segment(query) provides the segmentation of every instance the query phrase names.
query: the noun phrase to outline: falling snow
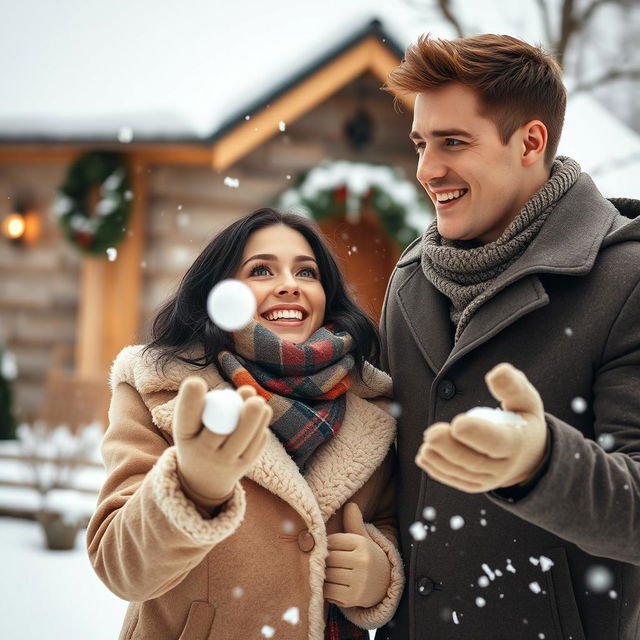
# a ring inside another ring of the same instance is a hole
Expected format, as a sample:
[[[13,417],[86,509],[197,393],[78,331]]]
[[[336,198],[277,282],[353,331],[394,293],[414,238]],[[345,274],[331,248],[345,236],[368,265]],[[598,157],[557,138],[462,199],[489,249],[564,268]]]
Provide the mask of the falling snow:
[[[578,414],[584,413],[587,409],[587,403],[585,399],[581,397],[574,397],[571,402],[571,407],[574,412]]]
[[[486,576],[480,576],[478,579],[478,585],[483,588],[485,588],[489,586],[490,582],[488,577]]]
[[[588,588],[595,593],[603,593],[611,589],[614,581],[613,575],[610,569],[602,565],[593,565],[586,570],[585,577],[585,581]]]
[[[614,449],[615,445],[615,439],[613,435],[608,433],[604,433],[598,436],[597,443],[606,451],[610,451]]]
[[[422,523],[418,521],[413,523],[409,528],[409,531],[414,540],[419,541],[426,539],[427,535],[427,530],[426,526]]]
[[[120,143],[127,144],[133,141],[134,135],[133,129],[130,127],[121,127],[118,131],[117,138]]]
[[[463,517],[459,515],[455,515],[450,518],[450,519],[449,523],[452,530],[456,530],[461,529],[464,525],[465,523]]]
[[[239,179],[233,178],[227,175],[224,179],[224,185],[230,188],[238,188],[240,184],[240,183]]]
[[[291,607],[286,610],[282,617],[282,619],[292,625],[297,625],[299,622],[299,609],[296,607]]]
[[[285,121],[281,120],[279,122],[279,129],[282,133],[283,132],[286,130],[286,125]]]
[[[529,584],[529,588],[533,593],[538,594],[542,591],[542,590],[538,582],[534,581]]]
[[[481,597],[477,597],[475,600],[476,605],[481,608],[485,606],[486,605],[486,601],[485,599]]]
[[[275,629],[274,628],[269,626],[270,625],[264,625],[261,630],[261,633],[263,637],[267,638],[271,638],[273,637],[275,633]]]
[[[118,253],[116,248],[111,247],[106,250],[106,251],[108,259],[110,262],[114,262],[117,258]]]

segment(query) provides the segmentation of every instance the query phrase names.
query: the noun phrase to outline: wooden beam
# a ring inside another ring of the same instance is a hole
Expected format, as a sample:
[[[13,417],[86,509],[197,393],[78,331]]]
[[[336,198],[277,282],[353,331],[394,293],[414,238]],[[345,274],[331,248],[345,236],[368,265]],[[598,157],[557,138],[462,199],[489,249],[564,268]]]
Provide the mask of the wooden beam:
[[[327,99],[355,78],[370,69],[372,62],[372,57],[380,45],[375,37],[371,36],[343,54],[308,78],[303,81],[269,106],[256,114],[252,114],[251,119],[235,128],[217,142],[212,149],[212,162],[214,169],[219,171],[227,168],[274,135],[278,132],[280,120],[289,123],[306,113]]]

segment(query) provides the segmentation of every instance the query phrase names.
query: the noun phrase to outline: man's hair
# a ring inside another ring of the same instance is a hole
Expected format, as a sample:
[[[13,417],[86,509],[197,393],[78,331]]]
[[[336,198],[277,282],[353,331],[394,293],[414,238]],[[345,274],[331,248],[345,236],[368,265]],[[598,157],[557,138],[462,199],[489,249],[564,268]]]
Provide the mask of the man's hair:
[[[511,36],[488,34],[454,40],[435,39],[426,34],[407,49],[403,62],[390,73],[384,88],[397,95],[419,93],[453,83],[459,83],[473,89],[479,98],[482,115],[494,121],[502,141],[505,145],[517,129],[530,120],[538,119],[544,123],[549,132],[544,164],[550,165],[555,156],[563,124],[566,105],[566,90],[562,82],[561,68],[554,58],[541,49]]]

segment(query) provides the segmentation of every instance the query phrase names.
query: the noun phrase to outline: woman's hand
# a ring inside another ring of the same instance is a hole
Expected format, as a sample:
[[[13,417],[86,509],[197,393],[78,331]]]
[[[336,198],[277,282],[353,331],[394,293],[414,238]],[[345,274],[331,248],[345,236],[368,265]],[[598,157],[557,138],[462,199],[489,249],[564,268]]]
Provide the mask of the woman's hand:
[[[200,507],[209,512],[229,499],[236,481],[242,478],[262,451],[267,439],[267,430],[273,411],[252,387],[244,386],[237,389],[244,401],[236,429],[230,435],[218,435],[205,428],[201,421],[207,387],[205,381],[195,375],[184,379],[178,392],[173,419],[173,434],[177,450],[178,472],[184,493]]]
[[[391,566],[387,555],[371,538],[366,530],[358,504],[350,503],[344,507],[343,518],[345,533],[332,534],[328,536],[329,554],[326,561],[326,576],[324,586],[324,596],[326,600],[342,607],[371,607],[380,603],[386,596],[391,577]]]

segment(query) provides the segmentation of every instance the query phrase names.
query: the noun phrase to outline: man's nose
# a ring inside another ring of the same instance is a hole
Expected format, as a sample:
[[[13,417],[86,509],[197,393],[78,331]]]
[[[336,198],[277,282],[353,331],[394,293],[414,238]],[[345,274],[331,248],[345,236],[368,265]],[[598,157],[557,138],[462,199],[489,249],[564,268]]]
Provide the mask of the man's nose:
[[[447,172],[447,168],[442,160],[441,155],[429,147],[425,147],[420,154],[416,172],[416,178],[421,185],[426,188],[429,182],[440,179],[446,176]]]

